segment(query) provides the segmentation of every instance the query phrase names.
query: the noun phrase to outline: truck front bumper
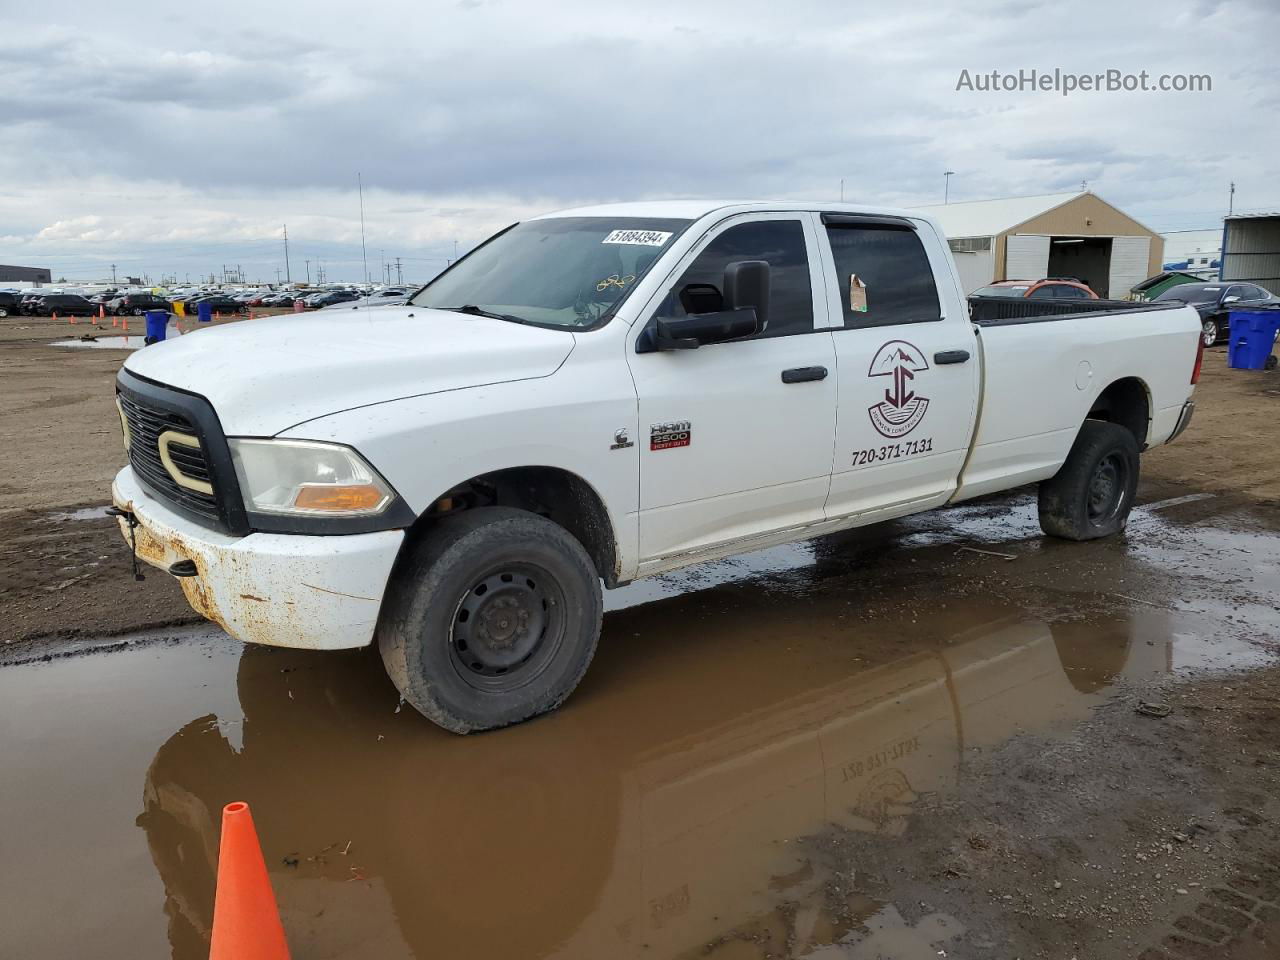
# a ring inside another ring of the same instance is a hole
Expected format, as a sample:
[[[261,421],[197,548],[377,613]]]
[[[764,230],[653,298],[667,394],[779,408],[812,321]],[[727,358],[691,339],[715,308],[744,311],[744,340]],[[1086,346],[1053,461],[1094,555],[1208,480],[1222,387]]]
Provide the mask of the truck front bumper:
[[[322,536],[256,533],[234,538],[194,523],[175,513],[139,484],[130,466],[117,474],[112,487],[113,504],[124,515],[117,518],[126,543],[135,542],[138,559],[166,571],[177,562],[192,561],[196,575],[177,577],[192,608],[241,641],[277,646],[316,649],[358,648],[371,643],[385,588],[405,533],[399,530],[350,535]]]

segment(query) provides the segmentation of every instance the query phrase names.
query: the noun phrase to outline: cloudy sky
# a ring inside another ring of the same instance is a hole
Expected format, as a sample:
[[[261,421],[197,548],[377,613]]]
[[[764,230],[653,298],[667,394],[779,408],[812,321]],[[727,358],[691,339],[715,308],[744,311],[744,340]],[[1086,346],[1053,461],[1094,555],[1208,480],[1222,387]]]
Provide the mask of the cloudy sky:
[[[1161,232],[1218,226],[1234,179],[1237,210],[1280,209],[1279,73],[1268,49],[1280,31],[1280,6],[1271,0],[1179,3],[1058,2],[856,3],[845,0],[652,0],[620,4],[597,0],[451,0],[445,3],[224,2],[205,5],[139,2],[34,4],[3,0],[5,50],[0,85],[0,263],[47,265],[74,281],[127,273],[196,275],[240,263],[251,279],[274,280],[283,262],[280,225],[287,223],[294,280],[323,261],[332,280],[362,277],[357,171],[363,176],[369,273],[380,277],[383,258],[402,257],[407,279],[427,276],[498,227],[538,211],[596,201],[702,195],[771,198],[839,196],[896,206],[941,202],[946,169],[953,201],[1090,188]],[[1055,69],[1075,73],[1209,74],[1212,92],[984,92],[956,89],[961,74]]]

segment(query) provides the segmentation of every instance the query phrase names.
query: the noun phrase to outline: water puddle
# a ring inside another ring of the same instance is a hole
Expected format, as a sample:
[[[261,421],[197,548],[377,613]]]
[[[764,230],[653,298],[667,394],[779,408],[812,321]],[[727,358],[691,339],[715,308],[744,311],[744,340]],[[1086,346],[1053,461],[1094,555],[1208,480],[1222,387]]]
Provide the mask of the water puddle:
[[[1024,542],[1020,501],[1002,526],[979,506],[950,512],[956,540],[924,517],[851,537],[768,551],[630,588],[615,596],[595,663],[564,711],[505,731],[462,738],[445,734],[400,704],[374,650],[321,654],[240,646],[211,631],[200,640],[0,669],[0,735],[7,774],[0,781],[7,869],[0,876],[0,954],[33,958],[74,956],[207,958],[220,808],[234,799],[251,803],[294,955],[322,957],[721,958],[921,958],[945,955],[966,919],[849,895],[807,852],[805,840],[831,827],[910,840],[924,797],[945,795],[964,780],[967,757],[1021,734],[1063,734],[1127,684],[1190,668],[1244,666],[1269,660],[1262,596],[1280,555],[1270,533],[1160,518],[1201,504],[1147,511],[1125,542],[1099,547]],[[1053,616],[974,580],[1017,576],[1062,601]],[[1191,562],[1205,581],[1174,595],[1167,578]],[[954,552],[961,543],[1017,553],[1014,562]],[[1085,569],[1095,570],[1101,593],[1086,584]]]
[[[69,521],[84,521],[109,517],[110,503],[99,506],[87,507],[69,511],[52,512],[45,515],[48,520],[60,522]]]
[[[108,336],[93,336],[88,339],[80,338],[56,341],[52,341],[50,345],[57,347],[97,349],[125,349],[134,350],[145,346],[145,339],[143,335],[110,335]]]
[[[135,334],[119,334],[103,335],[91,333],[64,340],[52,341],[50,345],[57,347],[84,349],[119,349],[136,350],[145,346],[145,334],[140,332]],[[188,327],[172,320],[166,327],[166,339],[171,339],[189,332]],[[134,321],[136,330],[145,331],[145,319],[138,318]]]

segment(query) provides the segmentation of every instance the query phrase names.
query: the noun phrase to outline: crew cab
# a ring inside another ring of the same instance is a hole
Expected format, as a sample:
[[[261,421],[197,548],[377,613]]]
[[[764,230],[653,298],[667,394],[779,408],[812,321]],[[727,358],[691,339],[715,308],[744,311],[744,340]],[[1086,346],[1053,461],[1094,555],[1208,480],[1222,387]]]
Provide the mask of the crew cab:
[[[562,704],[587,670],[601,632],[602,590],[691,564],[901,516],[1038,482],[1041,527],[1049,535],[1081,541],[1121,532],[1135,497],[1141,451],[1171,441],[1188,425],[1202,349],[1199,314],[1181,303],[1094,305],[1092,312],[1037,314],[973,321],[940,228],[918,213],[845,204],[670,201],[597,206],[550,214],[507,227],[398,306],[360,315],[321,313],[235,324],[147,347],[129,357],[117,378],[117,397],[129,462],[112,484],[121,529],[137,557],[178,577],[191,606],[244,642],[321,649],[378,645],[391,678],[409,703],[446,729],[463,733],[517,722]]]

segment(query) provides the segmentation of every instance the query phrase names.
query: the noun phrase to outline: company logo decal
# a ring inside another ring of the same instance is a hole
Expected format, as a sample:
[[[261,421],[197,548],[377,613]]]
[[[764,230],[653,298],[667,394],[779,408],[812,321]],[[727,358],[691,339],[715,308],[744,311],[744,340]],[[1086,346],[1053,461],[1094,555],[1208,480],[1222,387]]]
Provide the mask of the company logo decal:
[[[650,447],[651,451],[655,451],[689,446],[691,442],[691,421],[674,421],[651,425],[651,434]]]
[[[929,400],[912,389],[916,374],[930,369],[920,349],[905,341],[893,339],[880,347],[873,358],[868,373],[869,378],[892,378],[891,385],[885,386],[883,399],[867,409],[874,428],[883,436],[894,439],[903,437],[916,428],[923,419],[929,406]]]

